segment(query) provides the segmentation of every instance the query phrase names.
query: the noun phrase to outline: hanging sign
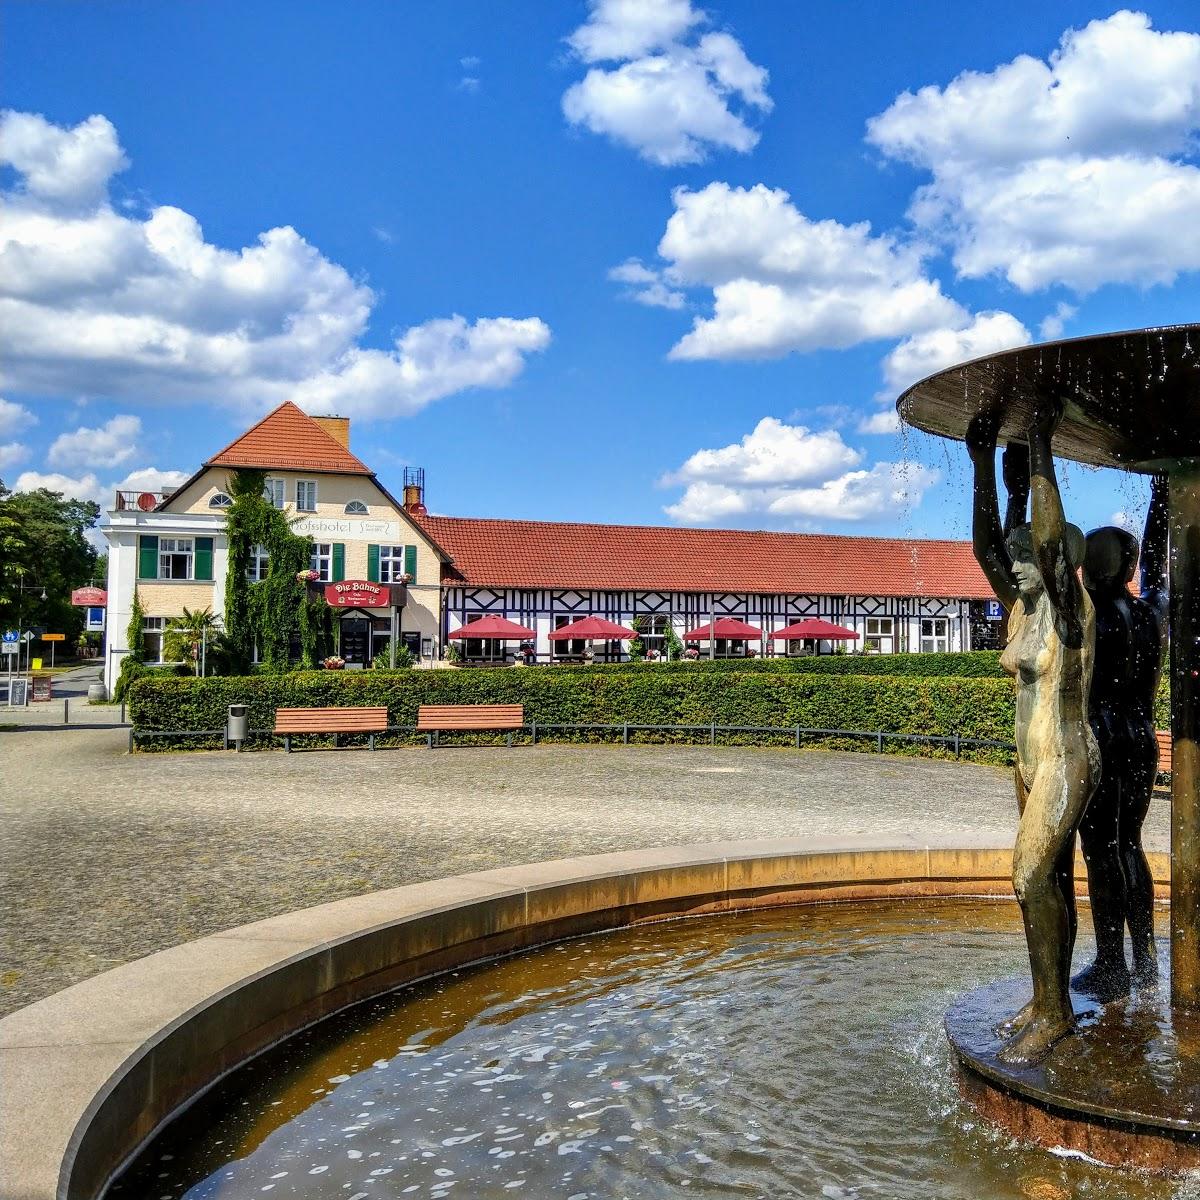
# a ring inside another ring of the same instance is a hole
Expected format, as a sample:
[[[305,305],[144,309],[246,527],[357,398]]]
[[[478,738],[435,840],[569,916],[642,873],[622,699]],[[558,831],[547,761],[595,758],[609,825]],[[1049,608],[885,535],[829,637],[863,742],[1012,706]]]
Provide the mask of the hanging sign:
[[[327,584],[324,590],[325,598],[329,605],[340,608],[385,608],[391,606],[391,590],[389,585],[370,582],[362,580],[348,580],[340,582]]]
[[[72,606],[88,607],[92,606],[107,607],[107,593],[105,589],[91,586],[87,586],[74,589],[71,594],[71,602]]]

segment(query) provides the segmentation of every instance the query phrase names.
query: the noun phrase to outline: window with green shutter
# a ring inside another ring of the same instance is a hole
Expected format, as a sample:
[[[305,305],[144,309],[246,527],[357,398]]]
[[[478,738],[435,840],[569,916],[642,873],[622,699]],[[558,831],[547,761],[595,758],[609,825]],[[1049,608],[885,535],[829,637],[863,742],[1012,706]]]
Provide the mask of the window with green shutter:
[[[414,583],[416,581],[417,563],[417,547],[414,545],[406,545],[404,554],[405,572],[411,579]]]
[[[214,539],[210,537],[197,537],[195,541],[194,578],[199,581],[211,581],[213,577],[213,553]]]
[[[337,583],[345,580],[345,545],[342,543],[333,543],[332,566],[332,581]]]
[[[379,570],[380,548],[378,544],[369,544],[367,548],[368,554],[367,579],[371,582],[380,582]]]
[[[159,539],[157,535],[140,535],[139,540],[138,575],[139,579],[158,579],[158,565]]]

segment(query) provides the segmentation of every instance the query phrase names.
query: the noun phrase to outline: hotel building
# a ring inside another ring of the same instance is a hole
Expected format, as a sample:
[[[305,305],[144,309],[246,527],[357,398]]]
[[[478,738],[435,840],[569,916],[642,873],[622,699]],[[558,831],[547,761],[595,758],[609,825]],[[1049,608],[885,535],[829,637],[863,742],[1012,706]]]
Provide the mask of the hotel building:
[[[443,659],[449,633],[485,613],[503,616],[536,631],[533,648],[539,660],[579,656],[583,645],[548,640],[552,630],[590,613],[627,625],[636,618],[648,648],[662,648],[669,626],[678,636],[717,617],[736,616],[769,634],[805,617],[819,617],[859,633],[851,648],[876,653],[961,650],[996,644],[998,610],[967,542],[430,516],[423,503],[423,472],[406,470],[399,500],[351,450],[348,419],[309,416],[290,402],[280,406],[211,458],[185,483],[170,493],[118,493],[103,529],[109,543],[109,641],[104,680],[111,689],[119,670],[135,588],[144,612],[147,661],[161,660],[163,628],[185,608],[223,611],[228,554],[225,530],[231,472],[242,467],[266,472],[266,496],[291,519],[294,531],[313,537],[312,566],[334,607],[337,650],[351,668],[367,666],[393,636],[427,664]],[[466,640],[460,644],[467,658],[501,659],[517,646]],[[833,645],[765,642],[765,653],[829,652]],[[620,657],[623,647],[617,643],[595,646],[597,659]],[[249,566],[252,581],[263,577],[267,562],[259,553]],[[746,646],[717,644],[716,653],[739,653]]]

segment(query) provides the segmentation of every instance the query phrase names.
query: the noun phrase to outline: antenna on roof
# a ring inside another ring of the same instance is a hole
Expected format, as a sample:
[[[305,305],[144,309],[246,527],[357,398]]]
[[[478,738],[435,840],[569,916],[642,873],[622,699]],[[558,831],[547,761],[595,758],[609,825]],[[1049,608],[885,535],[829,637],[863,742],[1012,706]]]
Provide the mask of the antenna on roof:
[[[423,467],[407,467],[403,468],[403,508],[412,515],[426,515],[427,511],[423,498],[425,473]]]

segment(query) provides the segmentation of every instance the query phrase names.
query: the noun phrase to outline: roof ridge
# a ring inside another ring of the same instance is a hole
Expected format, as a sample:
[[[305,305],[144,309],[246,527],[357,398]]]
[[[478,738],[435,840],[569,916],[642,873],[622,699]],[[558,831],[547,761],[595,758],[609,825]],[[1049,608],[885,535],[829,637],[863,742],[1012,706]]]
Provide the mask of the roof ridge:
[[[542,519],[462,516],[438,514],[424,514],[420,520],[471,523],[487,522],[508,525],[531,525],[559,529],[570,528],[631,530],[651,532],[686,533],[715,533],[738,536],[760,535],[785,537],[828,538],[857,543],[872,541],[906,544],[962,546],[970,543],[970,538],[891,537],[887,536],[763,529],[742,529],[723,527],[655,525],[631,523],[587,521],[555,521]]]

